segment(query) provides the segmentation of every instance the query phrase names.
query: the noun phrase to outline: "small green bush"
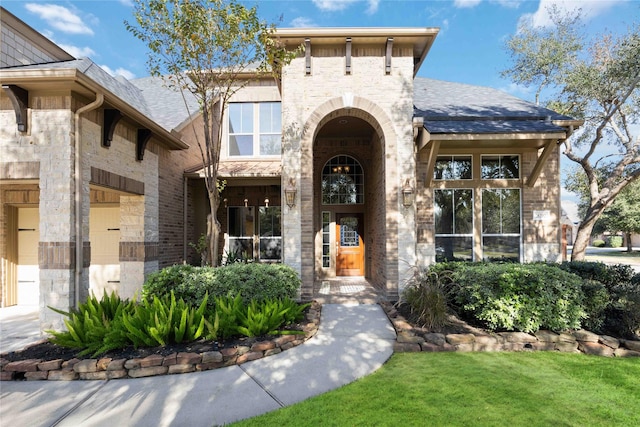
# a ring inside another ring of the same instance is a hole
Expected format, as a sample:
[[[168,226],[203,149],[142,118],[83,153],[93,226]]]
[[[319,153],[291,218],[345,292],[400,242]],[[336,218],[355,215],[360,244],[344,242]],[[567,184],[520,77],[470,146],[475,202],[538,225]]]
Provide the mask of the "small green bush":
[[[507,264],[489,263],[464,266],[453,273],[453,280],[460,286],[455,297],[457,303],[464,312],[484,322],[491,329],[516,330],[526,332],[531,332],[544,328],[558,331],[579,328],[582,320],[586,315],[583,305],[584,296],[580,278],[555,267],[543,264]]]
[[[592,246],[600,248],[600,247],[604,247],[606,244],[607,243],[603,240],[601,239],[597,239],[592,242]]]
[[[612,236],[608,236],[606,240],[606,246],[613,248],[618,248],[622,246],[623,239],[622,236],[619,236],[616,235]]]
[[[181,298],[186,302],[198,307],[207,293],[210,297],[208,305],[212,310],[215,306],[215,299],[219,297],[240,295],[244,304],[248,304],[252,300],[262,301],[269,299],[296,298],[301,282],[295,270],[285,264],[234,263],[220,267],[196,267],[185,265],[179,265],[168,267],[149,275],[143,287],[143,298],[152,300],[153,296],[169,295],[171,291],[175,292],[176,298]]]

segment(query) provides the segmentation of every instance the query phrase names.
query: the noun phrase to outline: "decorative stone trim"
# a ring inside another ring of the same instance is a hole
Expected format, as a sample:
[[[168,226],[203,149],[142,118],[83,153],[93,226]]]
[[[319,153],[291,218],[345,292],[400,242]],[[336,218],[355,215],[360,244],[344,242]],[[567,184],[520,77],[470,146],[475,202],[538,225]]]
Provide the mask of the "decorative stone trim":
[[[104,170],[95,167],[91,167],[91,177],[90,182],[96,185],[136,195],[144,195],[145,193],[144,182],[139,181]]]
[[[421,328],[416,328],[407,322],[405,318],[398,313],[391,303],[383,302],[381,305],[396,330],[397,336],[394,346],[394,352],[440,352],[459,351],[464,352],[477,351],[555,351],[586,354],[613,357],[640,357],[640,341],[619,339],[604,335],[600,335],[584,330],[569,331],[560,333],[543,330],[530,334],[522,332],[506,332],[494,333],[486,332],[455,334],[446,334],[429,332]]]
[[[119,260],[123,262],[141,262],[154,261],[158,260],[159,254],[159,242],[120,242],[119,247]]]
[[[65,269],[67,270],[75,268],[75,242],[39,242],[38,252],[39,266],[40,269]],[[90,266],[91,252],[90,242],[83,242],[83,268],[87,268]]]
[[[0,381],[27,380],[104,380],[133,378],[211,370],[227,366],[236,365],[280,353],[303,343],[315,335],[319,326],[322,305],[314,301],[306,314],[306,324],[303,329],[305,335],[282,335],[269,340],[256,342],[250,346],[241,346],[200,353],[174,353],[168,356],[152,355],[143,358],[127,359],[111,359],[113,358],[57,360],[44,361],[35,359],[10,362],[0,357]]]

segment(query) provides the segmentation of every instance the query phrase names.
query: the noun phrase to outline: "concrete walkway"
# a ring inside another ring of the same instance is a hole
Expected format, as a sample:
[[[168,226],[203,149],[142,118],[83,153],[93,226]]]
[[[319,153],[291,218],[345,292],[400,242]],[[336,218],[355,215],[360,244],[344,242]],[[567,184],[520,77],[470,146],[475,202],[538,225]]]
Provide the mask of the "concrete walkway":
[[[203,426],[222,425],[278,409],[345,385],[378,369],[392,355],[395,332],[380,305],[326,304],[322,307],[321,323],[317,334],[304,344],[272,356],[240,365],[197,373],[105,381],[76,381],[64,382],[44,381],[22,382],[0,382],[0,425],[60,426]],[[6,328],[3,320],[3,353]]]

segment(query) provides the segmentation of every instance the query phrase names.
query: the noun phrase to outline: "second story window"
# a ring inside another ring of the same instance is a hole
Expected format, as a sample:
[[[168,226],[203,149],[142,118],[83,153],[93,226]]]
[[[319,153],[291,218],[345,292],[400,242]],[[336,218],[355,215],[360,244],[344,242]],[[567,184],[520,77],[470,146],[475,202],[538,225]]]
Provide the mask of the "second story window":
[[[268,102],[264,103],[229,103],[228,138],[228,157],[241,156],[249,156],[253,157],[266,156],[279,156],[281,152],[281,102]]]

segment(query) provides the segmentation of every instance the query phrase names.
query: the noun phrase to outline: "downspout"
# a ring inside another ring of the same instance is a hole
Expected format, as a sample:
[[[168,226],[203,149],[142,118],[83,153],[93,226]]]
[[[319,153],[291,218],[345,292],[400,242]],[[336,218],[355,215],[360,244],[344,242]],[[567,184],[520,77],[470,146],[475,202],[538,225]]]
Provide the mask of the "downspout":
[[[74,146],[75,155],[74,172],[75,194],[75,270],[74,284],[75,288],[74,306],[77,309],[80,303],[80,292],[82,273],[84,261],[83,256],[82,212],[82,189],[83,185],[82,174],[82,144],[80,120],[80,115],[84,113],[98,108],[103,104],[104,98],[103,94],[97,92],[95,101],[78,109],[75,113]]]

